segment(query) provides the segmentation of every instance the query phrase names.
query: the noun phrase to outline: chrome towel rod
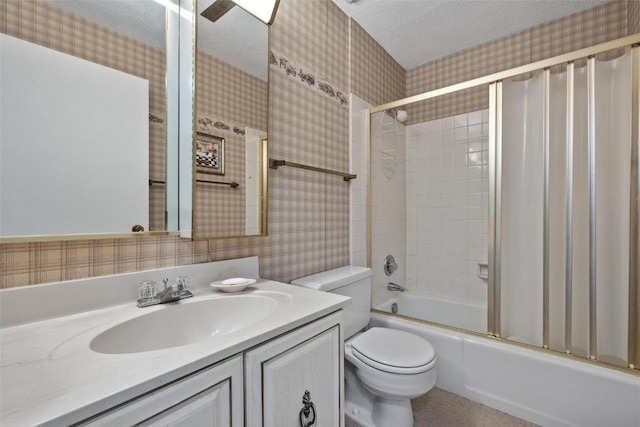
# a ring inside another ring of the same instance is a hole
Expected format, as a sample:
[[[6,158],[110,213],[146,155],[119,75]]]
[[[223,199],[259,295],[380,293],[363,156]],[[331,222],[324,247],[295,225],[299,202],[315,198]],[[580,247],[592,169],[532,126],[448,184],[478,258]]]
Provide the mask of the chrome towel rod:
[[[229,186],[233,188],[237,188],[240,184],[236,182],[226,182],[216,181],[200,180],[196,180],[197,183],[215,184],[220,185],[225,185]],[[150,178],[149,182],[149,186],[151,186],[154,184],[160,184],[164,185],[166,181],[155,180],[151,180]]]
[[[343,177],[344,181],[348,182],[353,179],[356,179],[357,175],[321,168],[306,165],[283,160],[278,160],[270,158],[269,161],[269,168],[273,169],[277,169],[281,166],[285,166],[297,168],[319,172],[329,174],[335,175]]]

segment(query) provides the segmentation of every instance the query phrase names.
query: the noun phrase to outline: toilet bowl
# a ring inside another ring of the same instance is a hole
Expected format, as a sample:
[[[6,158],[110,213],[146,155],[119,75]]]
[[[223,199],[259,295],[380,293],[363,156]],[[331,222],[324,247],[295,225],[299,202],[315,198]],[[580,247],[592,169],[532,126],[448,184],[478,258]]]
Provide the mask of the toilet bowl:
[[[371,296],[371,269],[362,267],[347,266],[294,280],[292,284],[322,291],[340,294],[351,298],[351,305],[343,309],[344,318],[345,392],[345,416],[362,427],[410,427],[414,425],[410,399],[418,397],[426,393],[434,386],[436,379],[436,354],[430,343],[417,335],[408,332],[384,328],[371,328],[363,332],[369,323]]]
[[[371,425],[380,426],[409,427],[414,425],[410,399],[424,395],[435,385],[436,377],[435,367],[436,357],[433,347],[424,339],[408,332],[381,328],[372,328],[365,332],[357,335],[346,342],[344,352],[346,361],[355,368],[357,379],[374,400],[370,408]],[[348,391],[355,388],[347,386]],[[347,395],[347,401],[352,396]]]

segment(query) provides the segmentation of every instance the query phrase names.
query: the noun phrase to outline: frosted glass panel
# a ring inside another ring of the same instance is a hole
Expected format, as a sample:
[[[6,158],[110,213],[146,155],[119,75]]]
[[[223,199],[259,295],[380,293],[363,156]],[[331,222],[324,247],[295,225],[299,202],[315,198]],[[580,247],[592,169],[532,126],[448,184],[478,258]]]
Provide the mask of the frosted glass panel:
[[[543,323],[543,223],[544,219],[543,164],[543,74],[529,80],[518,82],[505,82],[503,87],[502,215],[501,318],[501,334],[504,338],[542,346]],[[628,54],[615,60],[596,63],[595,121],[596,139],[596,319],[597,359],[626,366],[627,352],[628,304],[630,135],[631,125],[630,58]],[[566,136],[567,75],[565,71],[550,76],[549,123],[549,344],[551,349],[565,351],[565,335],[566,237],[567,233],[566,212],[567,145]],[[572,226],[572,320],[571,353],[587,358],[589,345],[589,221],[587,87],[587,68],[575,69],[574,112]]]
[[[543,84],[543,74],[523,82],[504,82],[503,87],[503,112],[502,246],[501,335],[506,338],[542,346],[542,289],[543,235],[543,146],[542,142]]]
[[[626,55],[615,60],[603,62],[596,61],[596,141],[597,260],[597,359],[625,365],[627,359],[629,244],[629,201],[631,105],[630,54]]]
[[[549,170],[549,179],[551,184],[549,190],[549,335],[549,348],[564,352],[565,326],[565,289],[566,257],[566,171],[566,145],[567,76],[565,72],[550,75],[549,87],[550,91],[549,108],[549,155],[550,159]]]
[[[588,358],[589,338],[588,326],[589,318],[589,215],[587,153],[587,77],[586,66],[575,70],[574,103],[574,115],[573,198],[572,202],[573,210],[572,286],[572,324],[571,353]]]

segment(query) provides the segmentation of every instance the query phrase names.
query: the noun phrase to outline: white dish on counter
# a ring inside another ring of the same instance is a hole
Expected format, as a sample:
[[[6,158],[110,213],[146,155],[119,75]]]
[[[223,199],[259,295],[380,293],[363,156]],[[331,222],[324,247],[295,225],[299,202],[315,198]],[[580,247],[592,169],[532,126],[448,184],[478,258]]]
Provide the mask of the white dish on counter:
[[[240,292],[244,290],[248,287],[256,282],[256,279],[241,278],[233,278],[220,281],[213,282],[209,285],[217,290],[224,292]]]

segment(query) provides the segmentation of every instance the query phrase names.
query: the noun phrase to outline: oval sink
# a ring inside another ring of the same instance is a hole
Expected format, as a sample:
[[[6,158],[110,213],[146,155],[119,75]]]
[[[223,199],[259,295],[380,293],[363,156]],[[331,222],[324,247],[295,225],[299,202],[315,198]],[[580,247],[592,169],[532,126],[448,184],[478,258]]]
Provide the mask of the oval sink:
[[[95,352],[111,354],[136,353],[164,349],[191,344],[211,337],[225,335],[247,327],[261,320],[274,311],[278,304],[273,298],[257,295],[241,295],[211,299],[186,301],[175,304],[166,304],[160,309],[123,322],[102,332],[91,341],[90,348]]]

